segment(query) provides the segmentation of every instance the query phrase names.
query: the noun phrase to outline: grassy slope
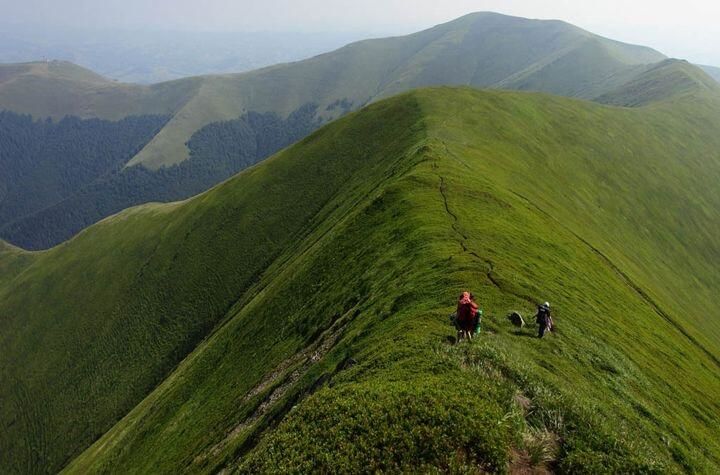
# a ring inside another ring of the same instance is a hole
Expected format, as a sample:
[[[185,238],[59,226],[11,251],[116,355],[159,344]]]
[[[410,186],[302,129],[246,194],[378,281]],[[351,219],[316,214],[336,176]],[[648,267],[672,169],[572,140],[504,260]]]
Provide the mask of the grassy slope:
[[[638,109],[620,109],[540,95],[437,89],[407,94],[373,106],[328,127],[271,160],[184,204],[136,209],[90,229],[66,246],[35,257],[38,261],[65,253],[66,259],[131,232],[128,246],[153,243],[165,224],[161,246],[167,247],[143,273],[174,285],[190,305],[199,303],[187,289],[202,288],[209,304],[224,285],[236,300],[214,332],[151,394],[69,466],[70,473],[100,470],[149,472],[214,471],[223,466],[244,470],[417,469],[426,464],[444,467],[476,466],[503,470],[510,459],[517,465],[559,436],[556,468],[567,471],[691,470],[712,473],[720,466],[718,390],[719,316],[712,300],[720,288],[712,263],[718,261],[717,220],[720,198],[712,186],[720,174],[717,99],[705,97]],[[475,290],[488,314],[485,327],[492,331],[475,344],[449,347],[444,338],[452,332],[445,321],[459,288]],[[552,300],[560,333],[542,341],[530,338],[533,329],[517,332],[502,317],[511,308],[530,314],[534,300]],[[235,284],[234,275],[258,234],[277,249],[248,288]],[[183,236],[191,222],[199,222],[193,244],[176,253],[173,236]],[[255,226],[236,224],[260,196],[274,203],[255,212]],[[276,223],[310,218],[308,225],[283,242],[289,231]],[[160,325],[137,326],[153,341],[162,334]],[[140,321],[155,320],[162,309],[146,308]],[[31,281],[32,265],[8,287]],[[173,261],[185,272],[159,273]],[[516,402],[526,397],[532,408],[525,414]],[[188,272],[204,261],[207,269]],[[262,192],[269,182],[280,189]],[[89,274],[88,283],[106,280]]]
[[[382,124],[371,123],[368,132],[354,127],[345,138],[342,134],[348,123],[324,133],[325,142],[315,146],[311,140],[293,160],[280,157],[184,204],[152,205],[135,208],[100,222],[67,243],[46,252],[19,255],[13,248],[0,254],[0,264],[4,271],[0,292],[1,398],[9,403],[0,405],[0,425],[2,429],[1,471],[56,471],[136,404],[223,318],[236,301],[243,299],[277,255],[303,236],[307,224],[339,190],[364,183],[375,183],[389,164],[381,160],[386,154],[409,145],[396,136],[352,148],[357,135],[375,135]],[[395,109],[389,119],[397,122],[412,121],[414,110]],[[328,158],[327,141],[339,144],[339,154]],[[302,187],[296,181],[304,176]]]
[[[689,94],[694,94],[700,91],[705,91],[719,93],[720,85],[701,69],[684,61],[670,59],[646,68],[643,73],[603,95],[597,98],[598,102],[609,104],[636,107],[650,104],[654,102],[663,101],[678,95]]]
[[[0,240],[0,285],[7,285],[7,283],[24,269],[33,259],[32,255],[4,241]]]
[[[111,120],[118,120],[130,115],[157,114],[170,114],[176,112],[197,90],[200,80],[195,78],[170,82],[151,86],[117,83],[108,80],[88,70],[67,62],[53,61],[46,63],[0,64],[0,108],[6,109],[40,118],[51,117],[57,119],[70,115],[86,118],[96,117]]]
[[[607,43],[602,39],[594,37],[589,37],[579,45],[558,58],[552,58],[552,61],[511,77],[501,83],[502,88],[535,91],[544,91],[566,96],[593,99],[633,79],[645,66],[641,63],[626,63],[618,57],[615,51],[608,47]]]

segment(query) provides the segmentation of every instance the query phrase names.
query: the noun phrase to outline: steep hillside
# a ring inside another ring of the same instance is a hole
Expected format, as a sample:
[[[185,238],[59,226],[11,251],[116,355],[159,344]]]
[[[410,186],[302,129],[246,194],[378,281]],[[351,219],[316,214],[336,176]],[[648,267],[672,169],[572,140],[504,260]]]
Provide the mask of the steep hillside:
[[[651,103],[670,99],[685,94],[694,94],[704,91],[720,93],[720,85],[701,69],[692,65],[685,61],[675,60],[667,60],[651,67],[634,79],[614,90],[598,98],[596,101],[609,104],[636,107],[646,105]]]
[[[382,124],[374,123],[343,133],[351,124],[337,126],[321,144],[311,144],[298,154],[249,171],[240,178],[184,204],[147,205],[104,220],[63,245],[46,252],[20,255],[29,262],[19,263],[16,249],[0,255],[0,266],[17,272],[4,275],[5,284],[0,290],[1,398],[12,403],[0,405],[0,424],[3,428],[0,471],[56,471],[133,407],[240,302],[249,297],[268,267],[283,252],[298,245],[324,213],[352,198],[339,191],[351,190],[363,197],[392,165],[382,158],[402,151],[411,144],[400,137],[387,135],[376,143],[352,148],[353,133],[376,135]],[[395,108],[386,119],[411,125],[418,112]],[[335,136],[344,153],[329,161],[328,141]],[[303,324],[311,334],[312,323]]]
[[[126,207],[152,201],[182,200],[204,190],[280,150],[325,123],[373,101],[423,85],[461,85],[543,91],[592,100],[637,82],[637,76],[665,57],[652,49],[610,41],[560,21],[529,20],[490,13],[475,13],[416,34],[357,42],[338,50],[303,61],[275,66],[244,74],[205,76],[146,86],[114,83],[69,63],[57,62],[0,66],[0,107],[36,117],[71,115],[116,120],[133,114],[171,115],[171,120],[120,169],[111,169],[98,178],[83,183],[70,194],[45,206],[41,211],[14,216],[12,222],[0,221],[0,237],[24,248],[43,249],[64,241],[85,227]],[[70,163],[69,157],[58,157],[57,163]],[[273,146],[256,146],[255,141]],[[636,99],[629,96],[627,106]],[[194,147],[202,142],[202,151]],[[251,133],[240,133],[249,127]]]
[[[712,96],[697,95],[649,108],[617,108],[541,95],[442,88],[409,93],[371,106],[330,125],[273,158],[186,202],[134,208],[95,225],[64,245],[42,253],[26,253],[9,247],[0,253],[4,276],[0,283],[0,374],[2,441],[2,471],[53,471],[69,463],[67,471],[157,472],[278,471],[474,469],[501,470],[544,466],[565,472],[695,471],[713,473],[720,467],[720,407],[713,396],[720,390],[720,318],[714,300],[720,289],[717,273],[720,197],[714,185],[720,177],[720,103]],[[475,343],[450,346],[447,319],[459,290],[473,289],[486,312],[485,332]],[[551,300],[559,331],[545,340],[532,339],[533,328],[517,331],[503,317],[512,309],[530,316],[536,301]]]

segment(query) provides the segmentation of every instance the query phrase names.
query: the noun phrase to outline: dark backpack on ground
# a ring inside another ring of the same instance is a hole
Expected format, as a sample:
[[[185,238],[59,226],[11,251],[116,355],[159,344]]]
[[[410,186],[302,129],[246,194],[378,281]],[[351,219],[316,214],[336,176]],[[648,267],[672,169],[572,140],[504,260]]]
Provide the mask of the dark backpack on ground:
[[[519,312],[512,312],[512,313],[508,315],[508,318],[513,325],[519,328],[523,328],[525,324],[525,322],[522,316]]]

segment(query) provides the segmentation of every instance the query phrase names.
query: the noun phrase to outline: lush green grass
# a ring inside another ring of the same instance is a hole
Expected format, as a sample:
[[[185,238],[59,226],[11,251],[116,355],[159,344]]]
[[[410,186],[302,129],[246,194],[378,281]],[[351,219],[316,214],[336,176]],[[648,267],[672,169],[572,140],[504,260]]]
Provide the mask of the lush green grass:
[[[0,254],[0,265],[9,270],[0,285],[3,385],[20,389],[1,395],[13,405],[2,405],[3,468],[56,469],[126,413],[124,417],[68,466],[68,472],[215,472],[224,467],[234,471],[441,470],[465,472],[546,466],[567,473],[686,471],[713,473],[720,467],[720,405],[712,396],[720,391],[720,315],[712,303],[720,288],[712,263],[717,261],[720,196],[713,186],[720,177],[719,103],[713,96],[691,96],[645,108],[623,109],[540,95],[441,88],[410,93],[374,105],[334,123],[277,156],[184,204],[141,206],[92,227],[68,244],[35,255],[9,248]],[[473,289],[486,312],[485,333],[474,343],[452,346],[447,318],[459,290]],[[551,300],[559,331],[544,340],[533,339],[534,329],[515,330],[504,317],[512,309],[530,317],[535,301]]]
[[[376,120],[342,134],[351,124],[341,124],[325,133],[323,142],[307,141],[303,151],[289,159],[280,157],[182,205],[150,205],[130,210],[99,223],[66,244],[45,252],[23,255],[32,262],[19,267],[15,249],[3,254],[0,265],[18,272],[2,277],[9,282],[0,289],[2,397],[14,403],[0,407],[3,435],[2,466],[54,470],[104,432],[144,397],[227,313],[259,281],[266,267],[312,229],[313,218],[337,193],[357,183],[373,187],[391,164],[383,160],[389,150],[404,150],[410,143],[394,135],[357,147],[357,134],[370,137],[383,129],[382,121]],[[387,119],[410,126],[418,111],[394,108]]]
[[[405,178],[416,185],[424,175],[429,195],[435,173],[444,176],[450,211],[459,218],[455,227],[468,252],[450,255],[460,261],[440,268],[436,279],[457,278],[456,290],[471,283],[494,318],[488,327],[495,333],[472,345],[452,349],[442,345],[441,309],[426,316],[420,303],[425,299],[441,308],[441,286],[416,288],[408,307],[419,304],[421,308],[393,318],[356,347],[368,370],[337,377],[336,386],[317,393],[259,446],[240,467],[246,471],[330,467],[335,461],[355,468],[377,463],[392,463],[392,458],[352,450],[358,433],[371,430],[370,443],[394,435],[394,427],[383,410],[377,410],[366,423],[330,422],[329,427],[352,427],[326,441],[321,435],[330,430],[315,407],[322,407],[326,413],[364,411],[365,378],[381,389],[394,379],[409,380],[419,396],[429,387],[445,387],[448,404],[469,375],[477,385],[474,392],[507,405],[514,390],[527,396],[533,404],[523,423],[515,427],[515,438],[525,440],[526,449],[533,448],[533,435],[545,430],[559,437],[555,468],[565,472],[697,471],[714,474],[720,459],[718,441],[718,405],[712,396],[720,383],[718,368],[717,310],[711,309],[712,299],[705,298],[707,313],[699,306],[702,293],[687,292],[698,299],[693,306],[676,292],[664,295],[663,301],[684,305],[684,312],[670,315],[676,322],[666,322],[625,277],[578,237],[618,239],[614,254],[623,262],[640,249],[668,258],[678,249],[653,248],[654,242],[632,232],[622,219],[600,224],[606,202],[631,200],[635,210],[627,221],[640,220],[648,226],[648,208],[659,214],[651,229],[669,239],[708,230],[710,221],[675,228],[679,216],[668,205],[676,198],[675,209],[691,208],[688,202],[668,191],[667,201],[648,202],[638,195],[648,192],[648,173],[637,173],[641,164],[666,178],[682,175],[668,163],[664,171],[651,143],[635,144],[635,163],[628,167],[611,158],[620,152],[605,138],[603,156],[574,155],[573,150],[547,155],[539,147],[551,145],[557,134],[573,134],[579,149],[591,150],[592,130],[611,135],[629,126],[627,140],[618,140],[618,147],[634,147],[631,138],[655,118],[652,111],[636,112],[624,120],[618,111],[545,98],[508,95],[486,97],[467,90],[450,96],[437,91],[421,100],[429,116],[430,156],[439,158]],[[533,331],[515,332],[502,317],[508,309],[532,310],[524,296],[553,299],[560,331],[550,342],[527,339]],[[652,290],[683,282],[662,271],[657,258],[649,261],[650,272],[637,276]],[[689,280],[714,274],[697,259],[676,267],[673,271]],[[691,326],[713,335],[703,350],[677,329],[678,322],[688,332]],[[417,437],[400,465],[423,461],[425,437]],[[413,421],[421,432],[424,425],[446,427],[443,404],[438,404],[437,418],[427,424],[420,410]],[[619,185],[628,179],[635,186],[621,189],[628,197],[604,196],[597,186]],[[684,249],[704,254],[706,259],[717,256],[717,245],[707,240],[702,250],[687,242]],[[598,199],[597,213],[590,216],[578,211],[584,207],[583,193]],[[601,172],[606,167],[615,171],[602,183],[584,182],[585,174]],[[358,407],[348,411],[336,398],[354,390]],[[448,368],[429,369],[443,360],[453,362],[468,373],[460,376]],[[702,155],[704,170],[718,171],[718,156]],[[423,207],[416,187],[406,194],[425,211],[431,209],[429,199]],[[517,195],[525,194],[553,211],[550,216]],[[413,345],[412,336],[398,338],[393,332],[424,335],[428,338]],[[452,466],[447,450],[434,461]],[[429,376],[438,372],[448,377],[443,385]],[[588,160],[610,162],[596,168],[588,170]],[[505,386],[504,396],[496,397],[494,385]],[[482,438],[466,447],[464,453],[484,443]],[[519,411],[507,409],[507,421],[512,421]],[[705,184],[696,175],[694,186],[703,191]],[[561,180],[573,178],[575,187],[564,187]],[[686,148],[683,161],[699,153]],[[704,146],[716,146],[710,137],[704,136]],[[676,162],[668,150],[662,160]],[[292,438],[292,434],[316,434],[312,437]],[[700,317],[693,322],[680,318],[693,315]],[[516,139],[500,147],[508,135]],[[717,295],[717,281],[709,295]],[[564,124],[560,130],[549,123]],[[469,417],[484,417],[472,411]]]

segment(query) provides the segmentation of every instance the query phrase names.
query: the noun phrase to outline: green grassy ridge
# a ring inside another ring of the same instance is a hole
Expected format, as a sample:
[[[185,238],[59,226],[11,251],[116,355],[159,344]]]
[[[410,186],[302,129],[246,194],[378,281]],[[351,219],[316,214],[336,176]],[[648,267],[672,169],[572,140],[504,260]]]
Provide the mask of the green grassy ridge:
[[[707,305],[717,289],[709,263],[718,250],[708,237],[716,220],[686,212],[692,202],[713,213],[716,196],[705,187],[720,167],[712,154],[716,104],[677,103],[631,111],[541,95],[440,88],[411,93],[377,104],[323,129],[312,142],[319,161],[331,160],[341,152],[402,134],[406,141],[391,150],[376,148],[379,173],[367,174],[327,203],[300,238],[266,269],[256,286],[227,313],[223,323],[163,383],[106,434],[67,467],[67,472],[214,472],[222,468],[241,471],[406,470],[505,470],[538,448],[539,433],[558,436],[553,468],[562,472],[715,472],[720,464],[717,432],[719,407],[712,397],[720,388],[714,355],[718,355],[717,310],[684,318]],[[473,345],[447,346],[447,315],[460,288],[475,290],[487,312],[485,328],[492,331]],[[542,341],[531,338],[534,330],[515,331],[503,317],[512,308],[529,315],[536,299],[552,300],[560,333]],[[337,341],[313,363],[292,359],[327,329],[339,328]],[[308,144],[300,143],[254,171],[302,160]],[[518,394],[527,398],[532,409],[525,414],[516,402]],[[654,193],[656,183],[666,183],[664,202]],[[681,279],[692,281],[683,292],[671,290]],[[240,186],[246,173],[216,190]],[[677,226],[678,209],[688,214],[682,226]],[[652,217],[652,233],[642,230]],[[303,174],[292,177],[301,184],[307,177]],[[647,236],[668,236],[650,243]],[[678,276],[667,275],[666,263]]]
[[[279,156],[261,168],[254,168],[221,186],[182,204],[148,205],[134,208],[92,226],[67,243],[41,253],[24,253],[32,262],[1,288],[0,320],[3,351],[0,357],[3,397],[14,405],[3,405],[0,417],[3,428],[2,469],[55,471],[61,467],[140,401],[225,315],[230,307],[254,286],[266,268],[283,249],[301,237],[308,222],[339,191],[374,178],[365,176],[388,164],[369,162],[365,156],[404,145],[397,136],[357,147],[342,146],[343,153],[332,160],[315,148],[348,141],[342,134],[348,123],[323,132],[324,141],[315,147],[313,136],[303,142],[303,150],[290,161]],[[355,128],[351,133],[368,135],[383,125],[378,121],[368,121],[367,130]],[[396,109],[395,121],[412,120],[413,110]],[[306,178],[300,187],[296,181],[301,175]],[[15,392],[33,395],[28,400]]]
[[[141,470],[151,470],[155,467],[182,466],[211,469],[218,461],[206,455],[225,435],[217,430],[252,413],[259,401],[256,397],[242,405],[237,404],[244,394],[284,360],[309,343],[320,328],[328,327],[335,318],[350,319],[360,311],[367,292],[384,297],[384,312],[389,312],[393,304],[392,287],[395,278],[404,274],[401,269],[364,276],[358,280],[359,265],[371,259],[412,261],[411,244],[422,244],[422,234],[401,244],[392,238],[401,230],[379,236],[369,228],[352,225],[359,215],[362,219],[369,214],[365,207],[379,207],[378,194],[388,193],[385,184],[401,171],[392,166],[379,187],[377,182],[364,183],[352,190],[347,204],[330,203],[324,217],[308,236],[269,269],[255,294],[229,313],[230,320],[182,364],[182,368],[120,423],[124,428],[110,434],[88,450],[75,467],[79,471],[99,469],[108,463],[102,450],[112,443],[113,463],[134,464],[138,455],[143,459]],[[164,431],[140,439],[136,435],[169,420],[179,421],[196,408],[203,413],[190,430]],[[238,444],[243,445],[248,434],[241,434],[241,438],[225,448],[217,457],[231,456]],[[308,284],[316,291],[303,300],[285,298],[307,289]],[[348,225],[362,246],[342,241]],[[165,438],[172,438],[174,450],[157,452]],[[380,159],[390,166],[396,157],[392,154],[372,158]],[[400,169],[407,168],[415,155],[410,152]],[[238,388],[238,369],[242,372],[242,389]],[[152,411],[159,417],[152,422],[147,416]],[[332,358],[321,367],[339,363]],[[204,387],[203,391],[191,391],[191,387]],[[417,233],[408,225],[402,228]],[[368,114],[370,121],[379,116]],[[155,413],[153,407],[162,409]]]
[[[716,436],[709,420],[705,420],[705,430],[704,441],[692,440],[692,431],[679,430],[681,436],[669,433],[663,434],[662,431],[674,426],[686,428],[693,424],[687,420],[683,420],[683,416],[678,417],[674,422],[660,421],[666,417],[673,417],[678,414],[664,414],[658,418],[657,415],[671,407],[676,407],[673,398],[688,403],[689,410],[685,417],[690,414],[690,419],[699,418],[717,411],[712,402],[707,400],[695,409],[691,409],[692,403],[687,402],[700,395],[694,391],[697,386],[689,384],[682,390],[689,392],[682,395],[676,394],[674,388],[667,387],[661,392],[665,394],[661,398],[658,393],[649,398],[647,394],[641,396],[641,394],[648,390],[648,386],[639,389],[632,384],[627,388],[623,388],[624,384],[621,380],[634,381],[638,382],[645,378],[638,376],[638,372],[644,373],[644,377],[655,380],[650,386],[654,385],[658,388],[667,385],[661,381],[673,380],[673,375],[676,370],[685,375],[692,371],[689,366],[684,369],[669,369],[675,364],[682,364],[693,365],[694,358],[705,359],[708,365],[700,378],[712,385],[717,385],[717,367],[713,368],[713,363],[697,348],[693,348],[692,355],[685,352],[694,345],[683,336],[673,325],[668,325],[666,321],[660,325],[676,336],[672,337],[665,336],[669,341],[663,343],[662,330],[652,337],[653,343],[645,342],[654,348],[656,344],[663,346],[671,341],[671,345],[677,345],[674,356],[670,353],[652,356],[652,351],[637,347],[635,343],[638,333],[642,333],[644,338],[648,335],[634,327],[648,328],[658,324],[654,322],[658,317],[644,299],[639,297],[636,292],[620,279],[606,289],[603,296],[609,301],[599,300],[596,292],[581,289],[585,284],[590,288],[597,288],[599,282],[606,282],[613,279],[607,277],[615,272],[614,268],[608,266],[592,249],[588,248],[578,254],[585,254],[589,261],[586,265],[581,265],[577,262],[565,269],[553,269],[554,278],[559,279],[552,284],[542,277],[548,263],[544,260],[555,253],[550,252],[551,247],[539,257],[540,261],[535,266],[522,262],[527,260],[527,255],[516,255],[514,259],[508,259],[509,267],[517,267],[521,263],[521,268],[513,272],[511,268],[503,269],[496,258],[490,257],[494,271],[499,270],[492,280],[503,282],[502,275],[526,276],[526,281],[522,282],[524,289],[532,288],[532,282],[538,282],[542,285],[558,285],[557,289],[549,293],[569,298],[578,291],[574,298],[583,307],[588,306],[579,313],[583,320],[576,320],[566,314],[562,315],[565,319],[569,317],[573,320],[571,325],[581,327],[588,324],[588,328],[580,329],[577,335],[567,335],[568,341],[572,341],[573,351],[578,351],[574,358],[565,353],[566,349],[560,348],[553,348],[553,353],[560,357],[549,363],[545,362],[541,364],[545,369],[540,371],[544,378],[549,377],[553,382],[549,388],[564,387],[574,394],[569,399],[582,402],[580,407],[594,407],[593,398],[603,399],[597,394],[598,386],[604,386],[614,394],[622,394],[622,398],[628,398],[631,402],[623,408],[623,404],[616,404],[613,411],[621,411],[622,416],[617,420],[618,415],[602,414],[603,418],[607,421],[614,421],[617,425],[613,427],[613,422],[606,426],[600,423],[604,431],[619,432],[628,431],[619,438],[631,444],[634,437],[643,430],[647,430],[654,435],[656,444],[664,437],[691,437],[684,442],[688,444],[684,450],[697,446],[706,448],[708,454],[716,454],[709,456],[717,462],[717,447],[710,449],[705,444]],[[346,448],[345,444],[352,446],[354,442],[341,437],[326,441],[330,446],[327,451],[323,452],[325,441],[321,438],[295,438],[300,441],[307,439],[307,443],[297,442],[291,444],[290,437],[297,432],[304,433],[319,434],[328,429],[320,423],[314,422],[320,415],[313,413],[312,405],[307,412],[302,411],[296,416],[291,417],[287,428],[281,429],[278,435],[271,435],[267,443],[261,446],[255,453],[248,465],[243,466],[243,469],[255,470],[259,468],[273,470],[291,467],[309,469],[307,463],[316,464],[314,468],[329,466],[322,463],[331,464],[338,460],[342,463],[359,463],[351,467],[362,467],[366,463],[387,460],[386,458],[378,458],[370,461]],[[482,196],[486,193],[478,193],[473,185],[465,189],[465,197],[456,200],[458,206],[454,206],[450,200],[450,209],[460,216],[460,223],[468,223],[464,226],[460,225],[461,233],[468,235],[465,246],[481,256],[491,256],[500,252],[496,246],[504,241],[508,241],[505,246],[518,246],[520,240],[524,242],[523,235],[528,233],[533,227],[528,226],[519,219],[515,222],[508,214],[508,205],[520,208],[526,206],[529,211],[538,211],[535,207],[518,198],[517,193],[505,191],[505,195],[489,185],[491,197]],[[487,371],[487,366],[494,366],[486,361],[489,359],[500,359],[505,372],[513,374],[513,370],[507,369],[508,366],[519,364],[525,367],[520,375],[514,374],[514,378],[507,378],[523,381],[524,378],[535,379],[539,368],[533,367],[527,368],[525,359],[544,359],[543,352],[548,350],[540,348],[538,354],[528,355],[527,341],[522,338],[499,338],[491,337],[491,344],[483,344],[483,348],[479,350],[474,348],[468,351],[470,357],[465,356],[465,360],[469,359],[482,367],[482,372]],[[561,463],[561,468],[567,471],[575,472],[580,469],[608,472],[626,471],[630,469],[631,465],[624,467],[612,464],[619,462],[611,457],[605,459],[597,454],[593,456],[574,454],[566,454],[568,458]],[[487,281],[482,293],[491,308],[517,308],[523,306],[527,309],[527,303],[523,302],[523,298],[514,298],[505,291],[499,302],[493,298],[492,286],[488,289]],[[570,250],[578,244],[577,237],[574,233],[564,231],[553,226],[553,233],[565,234],[566,241],[558,250],[565,250],[561,262],[568,258],[566,254],[574,254]],[[331,393],[316,396],[322,400],[317,402],[315,407],[322,407],[325,413],[334,413],[328,407],[336,407],[336,393],[341,391],[333,389],[328,392]],[[486,206],[489,201],[501,217],[497,219],[497,223],[488,224],[486,220],[494,214],[487,209],[481,213],[469,211],[468,208],[473,208],[476,199]],[[459,109],[440,115],[446,121],[448,117],[462,117],[461,105],[465,107],[473,102],[469,100],[468,96],[458,95],[456,103]],[[644,429],[630,430],[634,422],[627,422],[634,419],[633,412],[644,414],[646,418],[655,422],[656,428],[651,424],[647,426],[647,421],[639,421],[640,426]],[[432,341],[427,341],[415,348],[422,357],[411,358],[410,366],[415,363],[419,365],[423,357],[427,357],[427,347],[432,345]],[[447,162],[462,156],[463,163],[476,165],[482,161],[465,154],[454,157],[446,152],[445,158]],[[629,464],[633,464],[632,459],[646,450],[636,447],[623,457]],[[547,226],[545,222],[547,216],[543,212],[535,215],[537,229],[541,229]],[[683,362],[674,361],[674,363],[668,366],[668,372],[663,375],[659,370],[666,362],[661,361],[665,358],[677,358]],[[694,469],[710,473],[714,470],[711,465],[704,466],[701,461],[698,465],[689,464],[690,470]],[[688,460],[681,450],[676,447],[672,457],[685,464]],[[586,378],[594,381],[587,386],[589,391],[585,394],[583,389],[575,384]],[[373,375],[373,380],[379,387],[383,387],[381,382],[387,380],[387,375]],[[537,295],[548,295],[547,289],[538,289],[534,292],[520,292],[521,297],[525,293]],[[598,274],[589,275],[582,275],[581,269],[597,268]],[[460,177],[455,182],[463,183],[463,175],[467,172],[464,165],[458,168]],[[623,330],[607,328],[606,320],[610,320]],[[510,333],[505,322],[500,322],[500,333]],[[438,100],[436,104],[442,104],[442,108],[448,108],[448,97],[443,97],[442,101]],[[348,378],[348,386],[357,385],[357,377],[353,374],[353,378]],[[448,186],[448,197],[458,196],[457,190],[453,194],[451,186]],[[587,347],[581,348],[580,342],[583,338],[579,335],[585,335]],[[375,412],[375,416],[380,418],[385,417],[384,411]],[[439,310],[429,320],[435,320],[442,314]],[[654,450],[664,450],[656,448],[647,449],[645,455],[652,454]],[[485,170],[473,176],[483,177],[488,175]],[[526,380],[525,385],[517,384],[526,392],[529,385]],[[498,225],[497,234],[489,236],[487,235]],[[450,125],[446,125],[448,130],[462,130],[458,127],[454,128]],[[623,302],[622,308],[613,308],[619,301]],[[463,219],[463,214],[457,210],[466,210],[467,219]],[[413,384],[422,385],[420,376],[417,381],[413,380]],[[380,348],[374,348],[367,351],[371,355],[374,350],[380,352]],[[339,448],[342,456],[331,456],[328,454],[336,454]],[[323,454],[330,456],[327,462],[323,462]],[[391,357],[385,359],[385,363],[397,360]],[[572,368],[578,361],[583,359],[584,363]],[[438,150],[443,150],[445,144],[438,144]],[[482,216],[482,224],[476,224],[479,216]],[[615,352],[620,348],[624,355],[621,356]],[[613,375],[624,375],[613,381]],[[592,426],[588,422],[583,415],[583,423]],[[439,332],[434,336],[439,339],[443,333]],[[652,440],[654,436],[645,435],[646,439]],[[610,293],[610,288],[614,289],[619,294]],[[580,465],[573,465],[579,460],[584,460]],[[524,254],[516,249],[511,248],[515,253]],[[323,447],[317,449],[318,439]],[[649,365],[649,358],[657,361]],[[528,275],[529,271],[534,271],[535,276]],[[497,373],[491,372],[490,376],[496,377]],[[354,410],[364,410],[361,405]],[[410,458],[405,460],[406,463],[412,463]],[[513,236],[511,240],[507,239],[508,234]],[[447,382],[449,387],[456,383]],[[614,398],[607,397],[606,403]],[[537,243],[531,247],[537,250]],[[627,314],[632,314],[633,318],[628,318]],[[574,360],[572,364],[568,364],[568,360]],[[613,463],[607,465],[609,458]],[[425,354],[420,350],[424,346]],[[582,441],[579,445],[584,444],[588,441]],[[273,447],[282,448],[274,451]],[[504,282],[513,284],[512,280]],[[523,354],[526,358],[517,357]],[[564,399],[563,404],[570,402]],[[626,427],[619,431],[618,427]],[[542,232],[536,233],[542,237]],[[586,247],[583,242],[580,247]],[[346,405],[347,401],[340,401]],[[664,468],[669,471],[670,466]],[[382,331],[377,333],[382,336]],[[578,124],[581,128],[584,124]],[[465,279],[459,279],[461,283]],[[576,289],[570,289],[576,285]],[[421,296],[424,292],[418,292]],[[362,349],[365,345],[359,345]],[[546,386],[541,390],[547,390]],[[484,187],[489,184],[483,183]],[[665,403],[659,402],[664,399]],[[507,108],[513,110],[512,106]],[[577,283],[585,281],[584,284]],[[619,296],[625,294],[624,298]],[[583,321],[585,319],[594,321]],[[562,324],[567,325],[569,321]],[[538,109],[543,110],[544,106]],[[476,236],[474,240],[472,234]],[[412,318],[417,318],[414,314]],[[627,333],[622,335],[622,331]],[[498,358],[499,353],[502,358]],[[590,376],[584,372],[589,372]],[[555,410],[559,410],[556,405]],[[473,111],[477,115],[477,111]],[[621,342],[624,338],[625,342]]]

